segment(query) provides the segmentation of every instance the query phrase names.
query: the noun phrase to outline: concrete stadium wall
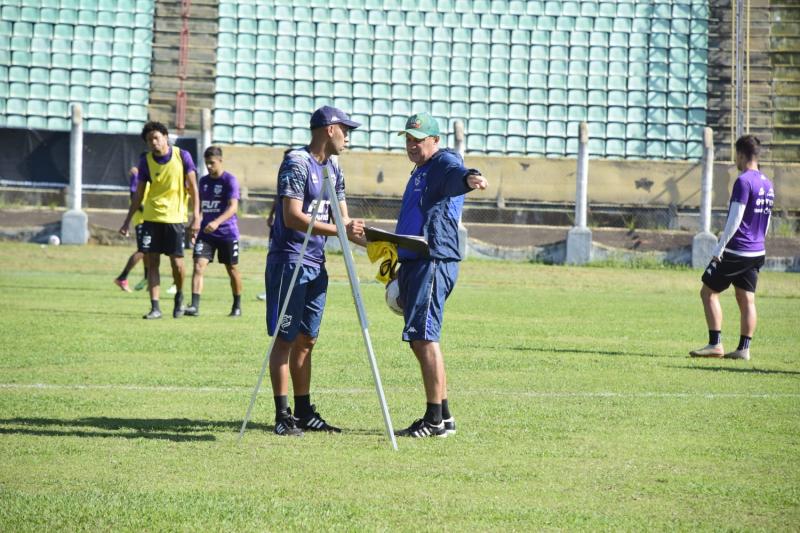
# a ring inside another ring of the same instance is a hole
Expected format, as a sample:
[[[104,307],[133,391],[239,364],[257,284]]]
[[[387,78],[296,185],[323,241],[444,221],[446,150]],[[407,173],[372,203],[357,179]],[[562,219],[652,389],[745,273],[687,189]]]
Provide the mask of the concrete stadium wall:
[[[700,162],[643,161],[627,160],[592,160],[589,169],[589,202],[607,204],[697,207],[700,201],[700,183],[702,167]],[[467,155],[466,164],[482,171],[491,183],[487,191],[473,193],[471,198],[492,200],[500,196],[507,200],[520,200],[536,202],[574,202],[576,161],[572,159],[478,156]],[[371,196],[401,197],[412,165],[403,153],[347,152],[340,159],[351,194]],[[226,169],[236,175],[242,186],[250,190],[275,191],[277,173],[283,156],[283,148],[223,146]],[[798,209],[800,205],[800,164],[765,163],[762,170],[773,180],[777,192],[776,209]],[[725,207],[729,201],[731,187],[737,175],[736,167],[727,161],[715,164],[713,203],[714,207]]]

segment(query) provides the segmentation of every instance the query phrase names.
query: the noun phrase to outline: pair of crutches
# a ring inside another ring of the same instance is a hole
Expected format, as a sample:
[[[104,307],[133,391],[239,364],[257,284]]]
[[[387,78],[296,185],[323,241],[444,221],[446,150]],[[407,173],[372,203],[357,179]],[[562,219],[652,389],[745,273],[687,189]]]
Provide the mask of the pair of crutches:
[[[327,193],[337,229],[337,233],[342,249],[355,306],[356,307],[381,409],[385,424],[386,431],[394,450],[398,449],[369,332],[366,314],[361,295],[360,286],[356,272],[346,231],[332,178],[326,165],[323,170],[323,190]],[[314,204],[313,211],[288,289],[277,322],[277,328],[282,324],[292,292],[302,265],[303,259],[314,224],[320,212],[323,202],[321,197]],[[250,417],[268,365],[271,352],[278,334],[276,329],[267,350],[264,359],[239,435],[239,440],[243,436]]]

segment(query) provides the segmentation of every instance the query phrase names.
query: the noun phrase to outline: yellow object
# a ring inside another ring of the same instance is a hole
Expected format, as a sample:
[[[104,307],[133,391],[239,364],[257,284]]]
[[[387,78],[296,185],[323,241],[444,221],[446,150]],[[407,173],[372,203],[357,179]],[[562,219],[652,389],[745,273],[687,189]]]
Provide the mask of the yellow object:
[[[139,225],[143,223],[143,215],[144,207],[149,191],[150,183],[146,182],[143,196],[141,204],[138,210],[134,214],[131,223],[134,228]]]
[[[150,176],[150,187],[148,200],[145,204],[143,216],[145,221],[168,223],[185,223],[187,219],[187,193],[184,180],[185,180],[183,163],[179,147],[172,147],[172,156],[168,162],[162,165],[156,162],[151,151],[147,154],[146,159]]]
[[[398,260],[397,244],[381,241],[367,243],[367,253],[368,257],[373,264],[380,259],[381,263],[375,279],[387,285],[395,276],[395,270]]]

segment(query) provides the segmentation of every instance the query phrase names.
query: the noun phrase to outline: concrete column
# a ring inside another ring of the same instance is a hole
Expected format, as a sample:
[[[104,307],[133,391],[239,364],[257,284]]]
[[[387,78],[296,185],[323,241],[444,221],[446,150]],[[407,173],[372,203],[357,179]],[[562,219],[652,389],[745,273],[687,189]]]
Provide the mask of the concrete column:
[[[712,129],[707,127],[704,131],[704,143],[703,170],[701,178],[701,199],[699,223],[699,232],[693,237],[692,252],[692,268],[704,268],[710,260],[717,241],[716,237],[711,231],[711,211],[713,176],[714,154],[713,133]]]
[[[80,104],[72,104],[70,148],[70,183],[68,201],[68,211],[63,214],[61,226],[61,243],[66,244],[86,244],[89,238],[88,223],[88,217],[82,210],[82,166],[83,144],[82,111]]]
[[[567,239],[566,260],[567,264],[585,264],[591,260],[592,240],[591,230],[587,226],[588,170],[588,127],[586,122],[581,122],[579,129],[579,144],[577,164],[576,185],[575,226],[568,232]]]
[[[457,119],[454,123],[454,149],[464,157],[466,149],[466,136],[463,122]],[[462,259],[466,259],[468,250],[467,246],[468,238],[468,229],[459,221],[458,231],[459,237],[459,251]]]
[[[200,153],[197,155],[202,159],[205,151],[212,143],[212,131],[213,127],[211,109],[202,109],[201,112],[200,123],[201,127],[200,148]],[[206,167],[206,174],[210,173]]]

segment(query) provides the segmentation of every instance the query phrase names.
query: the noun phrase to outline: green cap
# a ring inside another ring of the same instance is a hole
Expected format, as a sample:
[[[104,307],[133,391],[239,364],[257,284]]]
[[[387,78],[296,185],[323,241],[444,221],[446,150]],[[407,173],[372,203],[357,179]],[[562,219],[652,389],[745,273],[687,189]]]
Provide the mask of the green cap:
[[[400,136],[408,134],[418,139],[423,139],[430,136],[438,136],[440,135],[437,121],[428,113],[418,113],[409,117],[406,122],[405,129],[397,134]]]

